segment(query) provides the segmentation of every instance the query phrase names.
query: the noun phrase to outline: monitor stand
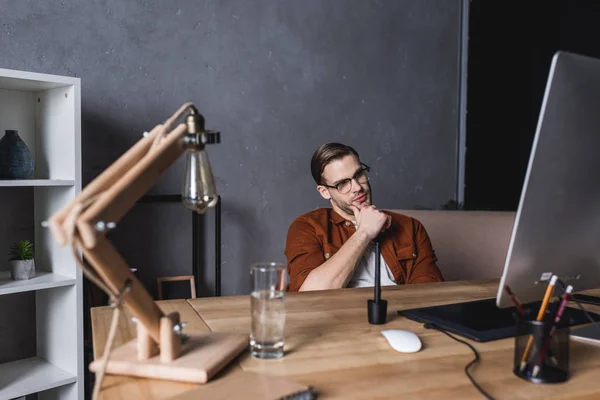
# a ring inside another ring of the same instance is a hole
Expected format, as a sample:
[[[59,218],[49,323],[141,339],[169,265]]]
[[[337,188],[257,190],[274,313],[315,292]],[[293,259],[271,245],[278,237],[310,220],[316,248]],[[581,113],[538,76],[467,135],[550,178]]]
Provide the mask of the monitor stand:
[[[506,308],[497,308],[495,298],[408,310],[398,311],[398,314],[418,322],[435,324],[439,327],[456,334],[480,342],[484,342],[507,338],[515,336],[516,324],[515,316],[517,312],[516,307]],[[581,310],[568,306],[565,310],[561,322],[571,326],[581,325],[591,322]],[[530,319],[536,318],[541,302],[534,302],[522,305]],[[554,315],[556,304],[552,302],[548,308],[549,314]],[[600,320],[600,315],[587,311],[594,320]]]

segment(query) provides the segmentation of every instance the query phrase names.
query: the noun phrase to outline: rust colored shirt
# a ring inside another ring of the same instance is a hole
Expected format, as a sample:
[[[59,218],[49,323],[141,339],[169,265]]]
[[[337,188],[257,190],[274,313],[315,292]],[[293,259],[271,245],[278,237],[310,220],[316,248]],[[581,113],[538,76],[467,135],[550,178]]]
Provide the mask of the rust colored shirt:
[[[286,242],[285,255],[287,257],[290,280],[288,291],[298,291],[306,278],[311,271],[325,262],[335,254],[356,230],[353,223],[345,219],[330,208],[320,208],[307,213],[295,219],[289,229]],[[423,225],[416,219],[401,214],[384,211],[392,217],[391,227],[382,234],[380,245],[381,253],[384,259],[398,284],[406,284],[444,281],[442,275],[436,264],[437,259],[428,235]]]

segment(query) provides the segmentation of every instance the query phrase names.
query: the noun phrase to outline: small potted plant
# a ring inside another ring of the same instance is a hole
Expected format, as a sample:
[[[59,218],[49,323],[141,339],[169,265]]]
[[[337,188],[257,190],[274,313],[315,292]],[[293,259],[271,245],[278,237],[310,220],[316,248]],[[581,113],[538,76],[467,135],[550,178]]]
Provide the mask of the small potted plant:
[[[12,245],[9,257],[9,262],[11,270],[11,276],[13,280],[25,280],[33,278],[35,275],[35,268],[33,244],[28,240],[22,240]]]

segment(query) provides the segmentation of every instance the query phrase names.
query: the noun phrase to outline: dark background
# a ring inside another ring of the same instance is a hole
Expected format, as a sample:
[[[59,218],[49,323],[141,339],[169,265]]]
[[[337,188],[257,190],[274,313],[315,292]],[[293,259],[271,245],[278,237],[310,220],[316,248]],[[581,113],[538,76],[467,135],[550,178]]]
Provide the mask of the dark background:
[[[600,58],[600,2],[592,0],[511,1],[471,0],[469,20],[469,45],[467,115],[467,142],[464,209],[504,210],[513,211],[517,209],[552,57],[558,49]]]

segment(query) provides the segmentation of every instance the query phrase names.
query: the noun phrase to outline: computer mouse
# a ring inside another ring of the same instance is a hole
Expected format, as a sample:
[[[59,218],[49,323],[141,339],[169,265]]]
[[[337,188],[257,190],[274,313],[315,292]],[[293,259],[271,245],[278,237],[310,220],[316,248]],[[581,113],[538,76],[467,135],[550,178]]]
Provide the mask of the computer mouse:
[[[411,353],[419,351],[421,349],[422,345],[421,341],[418,336],[414,333],[410,331],[404,330],[383,330],[381,332],[387,340],[391,347],[395,350],[399,352],[406,353]]]

